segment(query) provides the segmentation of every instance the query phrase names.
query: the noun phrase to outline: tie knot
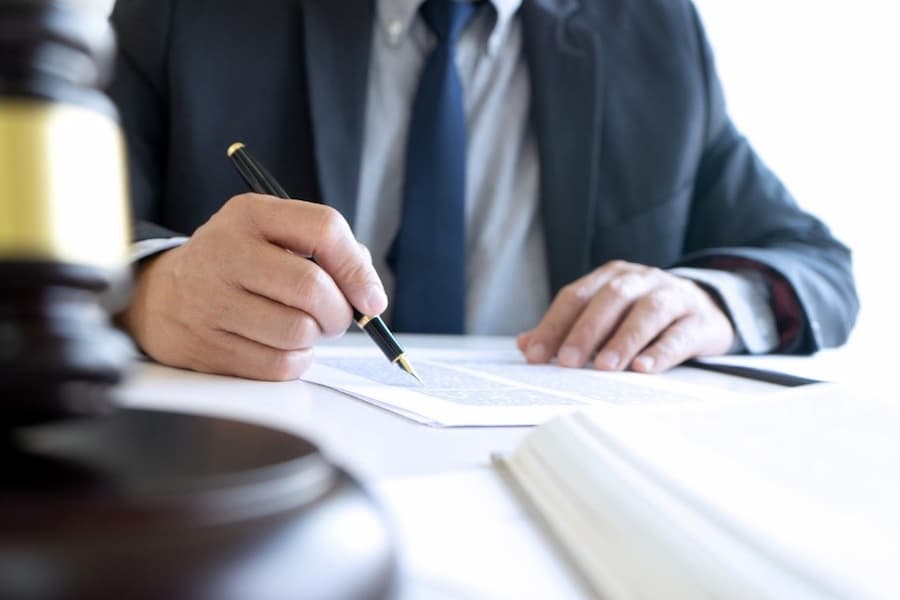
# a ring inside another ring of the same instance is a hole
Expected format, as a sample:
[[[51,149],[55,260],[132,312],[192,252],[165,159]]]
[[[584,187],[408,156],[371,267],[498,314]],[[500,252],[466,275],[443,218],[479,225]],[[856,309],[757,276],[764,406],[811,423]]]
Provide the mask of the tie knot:
[[[440,42],[452,44],[456,42],[465,27],[474,15],[480,3],[461,0],[426,0],[421,9],[423,18]]]

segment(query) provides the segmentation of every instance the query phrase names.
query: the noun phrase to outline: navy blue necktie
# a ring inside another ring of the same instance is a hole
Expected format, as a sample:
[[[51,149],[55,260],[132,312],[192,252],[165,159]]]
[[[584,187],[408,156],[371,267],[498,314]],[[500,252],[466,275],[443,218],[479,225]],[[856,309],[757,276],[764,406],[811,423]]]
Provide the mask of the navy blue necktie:
[[[465,251],[466,125],[461,85],[455,64],[455,45],[461,33],[478,8],[476,4],[449,0],[427,0],[421,8],[422,16],[437,38],[437,45],[428,57],[422,72],[412,111],[406,155],[405,187],[400,228],[388,258],[395,276],[392,327],[395,331],[425,333],[463,333],[465,321]]]

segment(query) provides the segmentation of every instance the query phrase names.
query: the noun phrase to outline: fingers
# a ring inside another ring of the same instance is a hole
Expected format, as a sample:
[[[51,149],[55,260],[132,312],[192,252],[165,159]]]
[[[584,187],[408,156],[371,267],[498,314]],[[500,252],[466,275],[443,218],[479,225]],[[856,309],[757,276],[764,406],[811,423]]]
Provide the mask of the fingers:
[[[386,307],[386,299],[367,250],[354,239],[346,223],[334,210],[317,205],[249,194],[233,198],[183,245],[146,262],[138,276],[132,300],[120,319],[146,354],[168,365],[261,379],[283,379],[295,377],[309,364],[311,347],[322,337],[342,334],[352,321],[348,299],[364,312],[377,315]],[[315,262],[303,256],[315,256]]]
[[[231,333],[222,331],[205,340],[203,344],[192,353],[195,358],[193,364],[183,365],[192,369],[210,373],[232,375],[246,378],[273,381],[284,381],[296,379],[306,371],[313,359],[312,349],[294,350],[281,350],[264,345]]]
[[[529,330],[518,335],[516,339],[516,343],[517,347],[523,354],[526,353],[528,347],[534,335],[534,330]]]
[[[333,278],[319,264],[263,241],[257,241],[254,245],[254,250],[236,258],[232,268],[234,281],[243,289],[291,308],[297,309],[315,320],[322,335],[333,338],[346,330],[352,315],[349,304]],[[279,311],[284,316],[292,315],[291,311]]]
[[[676,321],[687,313],[689,300],[676,288],[665,287],[652,291],[635,302],[619,326],[598,353],[594,361],[596,368],[604,370],[620,370],[629,366],[634,358],[659,335],[664,332]]]
[[[298,350],[312,347],[323,335],[318,322],[305,312],[243,290],[236,290],[220,298],[217,305],[210,307],[210,328],[231,333],[266,346],[280,350]]]
[[[149,261],[138,274],[132,300],[120,319],[146,354],[163,364],[207,372],[270,380],[284,380],[298,377],[311,363],[311,350],[295,348],[306,344],[307,338],[318,335],[314,324],[311,331],[299,323],[291,333],[278,332],[277,328],[283,326],[283,319],[272,315],[273,306],[278,311],[277,302],[260,299],[268,305],[254,307],[241,300],[241,296],[252,296],[248,292],[231,287],[213,275],[213,270],[195,265],[197,251],[184,247],[168,251]],[[226,323],[240,331],[277,343],[281,340],[283,348],[276,348],[219,328],[219,323]],[[245,322],[247,309],[260,308],[256,316],[258,322],[251,327]],[[280,310],[300,312],[281,305]],[[298,323],[303,320],[290,315]]]
[[[545,362],[556,356],[560,365],[578,368],[593,357],[594,367],[604,370],[619,370],[629,368],[644,372],[659,372],[695,356],[725,353],[730,347],[735,335],[729,319],[708,293],[693,282],[650,267],[615,260],[561,290],[537,328],[520,335],[516,343],[529,362]]]
[[[714,301],[702,290],[698,290],[697,302],[701,308],[688,312],[686,317],[676,321],[662,333],[659,337],[636,357],[630,366],[636,371],[648,373],[662,372],[691,358],[701,356],[713,356],[726,353],[734,342],[735,333],[731,322]]]
[[[631,365],[634,371],[646,373],[659,373],[675,366],[697,355],[693,344],[694,332],[697,327],[696,318],[687,318],[675,322],[662,333],[655,342],[639,353]]]
[[[692,281],[666,274],[664,285],[637,303],[615,334],[598,353],[594,363],[597,368],[611,370],[630,368],[636,371],[648,373],[662,372],[693,357],[725,354],[734,342],[735,332],[730,320],[708,292]]]
[[[545,363],[557,354],[563,342],[572,330],[576,322],[598,292],[607,282],[622,270],[628,268],[626,263],[613,261],[563,288],[553,301],[550,307],[536,328],[528,334],[527,345],[524,351],[528,361],[532,363]]]
[[[621,346],[628,348],[636,344],[649,342],[652,337],[644,339],[646,334],[652,330],[653,337],[658,331],[658,322],[665,320],[669,315],[656,313],[656,308],[667,308],[660,305],[641,310],[649,298],[657,298],[654,292],[662,283],[662,273],[655,269],[641,269],[621,272],[612,277],[599,291],[578,318],[562,345],[558,355],[561,366],[581,367],[605,341],[615,334],[602,355],[609,364],[602,367],[617,370],[622,359]]]
[[[365,314],[376,315],[381,313],[387,308],[387,298],[367,251],[355,239],[346,221],[335,209],[323,205],[300,201],[286,201],[282,199],[246,193],[231,200],[238,206],[234,209],[244,211],[259,236],[278,246],[288,249],[301,256],[311,257],[327,272],[350,303]]]

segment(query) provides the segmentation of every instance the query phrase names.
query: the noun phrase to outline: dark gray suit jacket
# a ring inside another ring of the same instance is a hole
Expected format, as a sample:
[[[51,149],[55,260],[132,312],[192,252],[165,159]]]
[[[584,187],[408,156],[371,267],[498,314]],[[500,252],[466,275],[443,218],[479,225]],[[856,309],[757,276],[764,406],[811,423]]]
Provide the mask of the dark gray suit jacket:
[[[776,315],[787,352],[810,352],[844,342],[859,311],[848,249],[835,240],[821,222],[799,209],[786,189],[764,165],[729,120],[710,50],[695,10],[688,0],[524,0],[520,14],[533,92],[532,119],[539,146],[541,170],[541,208],[546,237],[549,276],[554,291],[606,261],[617,258],[662,267],[682,265],[728,268],[752,262],[776,283]],[[192,232],[230,197],[247,190],[224,154],[230,142],[244,141],[295,197],[324,202],[340,210],[352,225],[355,213],[374,10],[372,0],[119,0],[112,16],[121,50],[116,79],[110,90],[120,109],[128,142],[138,239]]]

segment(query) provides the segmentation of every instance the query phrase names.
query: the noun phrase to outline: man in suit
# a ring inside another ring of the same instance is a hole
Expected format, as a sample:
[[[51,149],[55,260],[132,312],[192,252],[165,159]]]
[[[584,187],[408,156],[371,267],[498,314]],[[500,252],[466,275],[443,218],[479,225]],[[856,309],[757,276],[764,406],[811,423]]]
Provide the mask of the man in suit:
[[[699,18],[689,0],[495,0],[470,3],[447,0],[273,0],[256,4],[232,0],[119,0],[112,17],[120,42],[118,73],[110,91],[120,110],[128,144],[137,230],[134,258],[141,261],[135,293],[121,320],[143,349],[161,362],[200,370],[271,379],[295,378],[307,367],[316,340],[345,331],[353,306],[369,315],[387,308],[386,286],[394,300],[387,316],[398,330],[513,334],[530,363],[557,359],[563,366],[660,372],[690,357],[740,351],[806,353],[845,342],[859,309],[848,252],[818,219],[802,210],[732,125]],[[244,186],[223,154],[230,143],[244,141],[299,202],[241,193]]]

